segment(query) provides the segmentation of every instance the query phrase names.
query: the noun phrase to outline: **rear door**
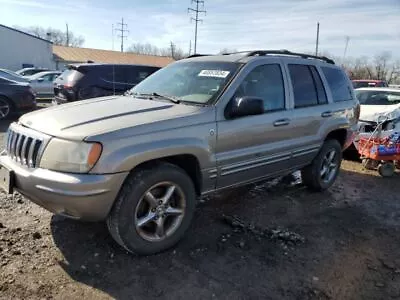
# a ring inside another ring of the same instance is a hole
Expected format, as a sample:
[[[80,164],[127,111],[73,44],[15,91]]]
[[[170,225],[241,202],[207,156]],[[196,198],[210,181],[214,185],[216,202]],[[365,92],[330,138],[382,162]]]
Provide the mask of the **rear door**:
[[[321,146],[323,139],[320,131],[323,126],[325,119],[330,117],[331,108],[328,100],[328,96],[319,73],[318,67],[312,64],[297,63],[296,61],[285,64],[290,83],[289,85],[291,94],[292,125],[297,137],[293,141],[293,149],[291,162],[294,167],[299,168],[311,162],[313,158],[318,152]]]

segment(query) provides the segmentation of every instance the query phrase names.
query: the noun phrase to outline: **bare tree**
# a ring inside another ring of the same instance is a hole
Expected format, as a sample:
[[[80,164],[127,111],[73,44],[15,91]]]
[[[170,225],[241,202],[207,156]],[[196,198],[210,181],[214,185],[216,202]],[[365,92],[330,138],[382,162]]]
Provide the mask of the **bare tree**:
[[[45,28],[37,26],[27,27],[28,28],[23,27],[13,26],[17,29],[31,34],[38,37],[49,40],[56,45],[68,46],[75,47],[81,47],[84,43],[85,39],[81,36],[77,36],[72,32],[69,31],[68,33],[57,29],[51,28]]]
[[[128,52],[145,55],[166,56],[172,57],[176,60],[182,59],[183,58],[187,56],[187,55],[181,48],[177,48],[175,44],[171,42],[171,43],[170,47],[161,48],[156,46],[149,43],[141,44],[143,43],[135,43],[130,46],[127,50],[127,52]]]
[[[224,48],[220,50],[219,53],[220,54],[226,54],[238,52],[237,49],[234,49]]]
[[[392,60],[392,56],[390,52],[382,52],[381,54],[375,55],[371,62],[367,57],[353,58],[349,58],[344,62],[342,62],[342,66],[346,69],[351,79],[367,79],[386,80],[389,84],[400,80],[400,60],[394,61]]]

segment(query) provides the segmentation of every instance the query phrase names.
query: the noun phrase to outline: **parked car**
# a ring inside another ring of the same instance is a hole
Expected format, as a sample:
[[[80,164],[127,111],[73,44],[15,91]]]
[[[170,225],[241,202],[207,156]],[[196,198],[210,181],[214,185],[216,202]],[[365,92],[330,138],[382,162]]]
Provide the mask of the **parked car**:
[[[53,83],[56,78],[61,74],[61,71],[43,71],[45,72],[40,72],[26,78],[28,79],[31,86],[35,92],[38,99],[40,98],[43,99],[52,99],[54,95],[54,85]]]
[[[22,76],[31,76],[37,73],[45,71],[49,71],[48,70],[47,68],[40,68],[30,67],[28,68],[24,68],[20,70],[16,71],[16,73]]]
[[[54,98],[53,103],[58,104],[97,97],[117,94],[121,95],[151,74],[160,69],[159,67],[140,65],[99,64],[91,63],[70,65],[57,79],[54,84]]]
[[[400,90],[393,88],[361,88],[354,91],[361,105],[361,108],[359,124],[359,133],[354,142],[355,149],[358,149],[358,140],[362,137],[369,137],[375,130],[377,128],[378,122],[383,122],[381,135],[384,137],[388,136],[395,132],[400,132]]]
[[[0,120],[5,119],[13,115],[22,114],[36,109],[36,105],[35,96],[34,92],[28,83],[14,81],[0,76]]]
[[[388,87],[388,85],[386,81],[382,80],[352,80],[353,86],[356,90],[358,88],[369,87]]]
[[[55,213],[82,220],[107,220],[108,229],[115,240],[128,251],[143,254],[152,254],[171,247],[181,239],[191,223],[198,196],[301,170],[304,184],[316,191],[328,189],[334,182],[339,173],[343,149],[349,146],[357,128],[359,105],[349,79],[342,69],[329,59],[283,51],[254,51],[228,55],[202,56],[180,60],[154,73],[130,90],[126,95],[97,98],[79,103],[56,106],[26,115],[10,126],[6,154],[0,157],[0,186],[8,192],[17,190],[33,201]],[[22,139],[33,141],[21,150],[15,146]]]
[[[8,79],[15,81],[22,82],[28,82],[28,79],[24,78],[26,77],[21,76],[14,72],[6,69],[0,69],[0,77]]]

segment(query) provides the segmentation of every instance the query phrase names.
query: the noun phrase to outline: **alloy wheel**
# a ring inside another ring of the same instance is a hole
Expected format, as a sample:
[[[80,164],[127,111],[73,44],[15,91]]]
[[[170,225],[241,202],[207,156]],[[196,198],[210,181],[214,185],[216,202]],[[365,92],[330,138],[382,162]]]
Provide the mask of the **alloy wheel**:
[[[181,224],[184,217],[186,205],[186,198],[181,188],[177,185],[171,182],[162,182],[153,186],[145,192],[139,201],[135,211],[135,218],[134,216],[135,227],[139,235],[144,239],[151,242],[159,242],[174,234]]]
[[[7,118],[10,112],[10,107],[9,103],[5,100],[0,98],[0,120],[3,119]]]
[[[334,178],[338,168],[339,164],[338,160],[338,156],[334,148],[333,150],[328,151],[324,157],[322,163],[320,174],[321,179],[326,183],[328,183]]]

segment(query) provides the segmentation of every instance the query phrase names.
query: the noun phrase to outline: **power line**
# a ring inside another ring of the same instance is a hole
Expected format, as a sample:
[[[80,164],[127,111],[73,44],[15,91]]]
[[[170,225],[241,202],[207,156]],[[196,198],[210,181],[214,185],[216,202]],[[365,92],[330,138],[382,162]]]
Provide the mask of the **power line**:
[[[125,51],[124,50],[124,39],[127,38],[127,35],[124,35],[124,33],[129,33],[129,30],[126,29],[128,24],[124,23],[124,19],[122,17],[122,21],[121,23],[117,23],[117,25],[121,26],[120,28],[116,28],[115,30],[120,32],[120,35],[117,36],[121,38],[121,52]]]
[[[206,14],[206,12],[204,9],[204,0],[192,0],[192,4],[195,3],[195,8],[188,8],[188,13],[192,13],[191,12],[195,13],[195,18],[191,17],[191,21],[193,20],[195,23],[195,31],[194,50],[194,54],[196,54],[197,48],[197,39],[198,23],[204,21],[201,19],[199,19],[199,13],[203,13]],[[199,5],[202,5],[202,9],[199,9]]]

